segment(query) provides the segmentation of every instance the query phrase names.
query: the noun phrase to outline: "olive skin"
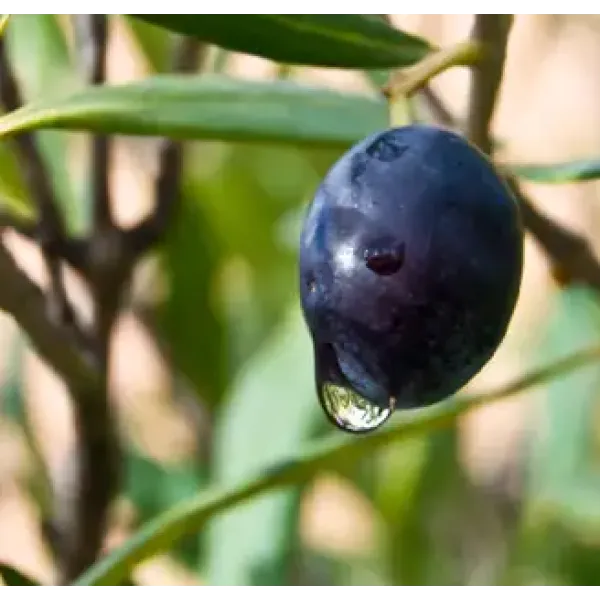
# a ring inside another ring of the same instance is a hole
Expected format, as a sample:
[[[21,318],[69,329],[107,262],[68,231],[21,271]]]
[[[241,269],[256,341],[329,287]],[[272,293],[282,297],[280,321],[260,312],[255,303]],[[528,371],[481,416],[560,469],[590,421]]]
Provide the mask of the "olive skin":
[[[450,131],[426,125],[413,125],[375,133],[354,146],[335,163],[320,185],[306,215],[300,241],[300,290],[302,310],[313,340],[318,388],[325,381],[349,388],[379,407],[389,407],[393,397],[395,409],[417,408],[435,403],[458,391],[488,362],[504,337],[516,303],[522,275],[523,233],[517,202],[486,157],[462,137]]]

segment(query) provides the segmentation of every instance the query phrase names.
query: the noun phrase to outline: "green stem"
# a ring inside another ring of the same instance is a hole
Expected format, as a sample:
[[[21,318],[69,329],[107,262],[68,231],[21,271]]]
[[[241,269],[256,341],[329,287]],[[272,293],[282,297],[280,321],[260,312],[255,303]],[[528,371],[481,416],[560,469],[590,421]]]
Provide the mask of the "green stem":
[[[402,96],[408,97],[427,84],[431,79],[450,68],[457,66],[471,66],[478,63],[483,58],[483,46],[476,41],[469,40],[450,47],[441,49],[427,56],[421,61],[410,67],[394,72],[383,89],[384,94],[392,101]]]
[[[501,400],[582,367],[600,359],[600,347],[594,347],[579,352],[523,376],[489,393],[456,398],[425,409],[397,414],[396,424],[371,435],[348,438],[337,434],[314,445],[296,458],[280,462],[249,480],[225,487],[216,487],[202,493],[196,498],[180,503],[146,524],[123,545],[102,559],[75,581],[74,585],[116,585],[126,577],[136,565],[155,554],[164,550],[183,536],[199,529],[212,517],[266,492],[309,480],[318,471],[342,461],[346,464],[397,440],[426,433],[454,422],[457,418],[482,405]]]

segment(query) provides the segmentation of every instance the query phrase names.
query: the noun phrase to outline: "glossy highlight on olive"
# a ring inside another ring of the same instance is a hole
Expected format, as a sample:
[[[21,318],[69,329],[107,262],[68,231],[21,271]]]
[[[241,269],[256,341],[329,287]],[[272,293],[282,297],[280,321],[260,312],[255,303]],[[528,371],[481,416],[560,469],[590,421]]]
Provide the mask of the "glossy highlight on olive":
[[[300,289],[302,310],[313,341],[317,392],[326,416],[339,428],[356,434],[375,430],[397,410],[420,408],[443,400],[463,387],[489,361],[504,337],[516,303],[522,275],[523,233],[518,206],[510,191],[487,158],[457,133],[424,124],[381,131],[356,144],[333,165],[318,189],[306,215],[300,242]]]

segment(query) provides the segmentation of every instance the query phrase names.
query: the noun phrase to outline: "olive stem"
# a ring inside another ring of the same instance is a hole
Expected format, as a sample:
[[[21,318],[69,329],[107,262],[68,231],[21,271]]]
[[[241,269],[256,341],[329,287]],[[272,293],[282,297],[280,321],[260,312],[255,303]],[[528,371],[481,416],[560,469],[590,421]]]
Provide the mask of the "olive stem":
[[[387,82],[381,90],[391,103],[401,97],[409,97],[428,83],[431,79],[450,68],[457,66],[471,66],[480,62],[484,56],[484,46],[475,40],[468,40],[458,44],[442,49],[430,54],[417,63],[407,68],[393,72]]]

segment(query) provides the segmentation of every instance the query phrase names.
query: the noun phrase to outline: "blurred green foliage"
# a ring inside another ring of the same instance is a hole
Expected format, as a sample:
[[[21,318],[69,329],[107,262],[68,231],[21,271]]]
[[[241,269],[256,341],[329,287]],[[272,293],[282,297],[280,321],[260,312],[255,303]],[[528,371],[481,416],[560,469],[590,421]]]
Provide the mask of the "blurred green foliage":
[[[331,432],[316,401],[312,370],[312,348],[298,308],[296,281],[297,242],[303,213],[320,179],[345,147],[388,122],[386,105],[374,88],[371,95],[344,94],[283,81],[249,82],[211,73],[150,78],[127,86],[83,89],[67,21],[48,15],[13,16],[5,34],[28,107],[0,120],[0,137],[28,129],[49,128],[185,138],[187,142],[182,203],[158,257],[167,293],[153,308],[153,333],[167,351],[175,380],[183,380],[202,407],[211,433],[210,453],[168,465],[146,456],[132,444],[126,445],[126,495],[135,508],[138,525],[147,524],[131,548],[111,559],[116,582],[143,556],[166,551],[210,584],[283,585],[287,584],[414,585],[457,584],[599,583],[600,483],[592,441],[592,420],[600,374],[597,365],[589,365],[545,388],[546,432],[522,449],[523,484],[514,498],[500,486],[481,487],[472,482],[459,459],[459,434],[455,425],[429,433],[427,417],[418,423],[418,437],[374,443],[362,442],[360,453],[344,446],[302,455],[305,442]],[[223,17],[148,15],[143,19],[118,16],[152,72],[166,73],[175,35],[184,32],[207,42],[288,62],[379,69],[362,74],[373,86],[386,80],[383,68],[412,64],[431,50],[428,43],[393,29],[374,16],[285,16]],[[360,554],[313,547],[302,538],[300,509],[315,474],[336,473],[369,507],[377,525],[376,548]],[[542,359],[558,359],[600,342],[597,300],[585,289],[567,289],[558,295]],[[65,213],[73,230],[87,226],[87,181],[66,168],[70,132],[45,130],[38,135]],[[240,492],[237,507],[236,483],[269,476],[267,469],[297,455],[304,456],[297,479],[280,478],[291,486],[254,499]],[[560,165],[514,167],[515,174],[538,181],[557,182],[597,178],[600,173],[596,159]],[[16,163],[6,146],[0,145],[0,197],[10,211],[28,207]],[[16,379],[2,391],[5,413],[26,429],[27,421]],[[430,423],[437,426],[461,412],[435,412]],[[0,571],[7,585],[16,582],[20,574],[2,565]]]

